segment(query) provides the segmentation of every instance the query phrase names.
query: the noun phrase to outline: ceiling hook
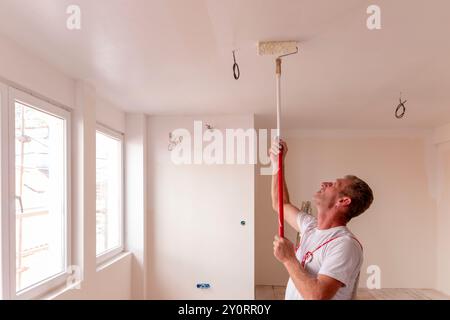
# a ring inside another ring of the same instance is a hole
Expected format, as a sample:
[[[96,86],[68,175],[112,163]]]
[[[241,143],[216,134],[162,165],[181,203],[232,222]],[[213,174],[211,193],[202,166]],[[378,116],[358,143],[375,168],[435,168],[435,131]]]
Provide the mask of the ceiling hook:
[[[240,70],[238,65],[236,61],[235,50],[232,51],[234,63],[233,66],[233,73],[235,80],[238,80],[240,77]]]
[[[406,112],[406,107],[405,105],[407,101],[408,100],[402,101],[402,92],[400,92],[399,104],[398,105],[395,111],[395,116],[398,120],[399,119],[403,118]]]

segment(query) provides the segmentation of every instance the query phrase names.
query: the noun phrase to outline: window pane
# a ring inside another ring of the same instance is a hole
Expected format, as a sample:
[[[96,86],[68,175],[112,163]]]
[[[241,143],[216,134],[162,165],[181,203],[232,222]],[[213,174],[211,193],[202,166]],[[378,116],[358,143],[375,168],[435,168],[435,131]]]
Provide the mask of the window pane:
[[[15,167],[16,189],[16,291],[18,292],[24,289],[65,271],[66,267],[65,237],[66,205],[66,169],[65,120],[16,102],[15,107]]]
[[[97,132],[96,137],[96,236],[96,254],[100,255],[105,252],[121,246],[122,212],[122,164],[122,142],[101,132]]]

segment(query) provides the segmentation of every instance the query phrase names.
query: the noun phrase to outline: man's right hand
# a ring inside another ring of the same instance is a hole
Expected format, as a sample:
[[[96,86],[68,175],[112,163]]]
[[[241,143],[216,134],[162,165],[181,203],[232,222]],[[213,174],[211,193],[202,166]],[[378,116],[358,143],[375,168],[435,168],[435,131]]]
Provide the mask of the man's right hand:
[[[278,170],[278,155],[280,151],[281,148],[283,148],[283,163],[286,156],[288,149],[287,145],[285,141],[281,139],[275,138],[272,143],[272,145],[269,151],[269,154],[272,165],[272,168]]]

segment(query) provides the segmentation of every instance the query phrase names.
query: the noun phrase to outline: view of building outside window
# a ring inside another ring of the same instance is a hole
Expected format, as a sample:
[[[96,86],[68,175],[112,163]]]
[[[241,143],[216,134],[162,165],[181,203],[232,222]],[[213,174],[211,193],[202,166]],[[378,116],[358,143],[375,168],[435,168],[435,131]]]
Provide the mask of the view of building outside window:
[[[96,237],[96,250],[97,256],[117,248],[121,246],[122,242],[121,236],[122,220],[122,142],[115,138],[107,135],[101,132],[97,131],[96,138]]]
[[[65,120],[20,103],[15,102],[15,147],[16,211],[16,292],[20,291],[58,274],[65,272],[66,266],[66,231],[65,227],[67,214],[66,183],[66,144],[65,140],[66,132]]]

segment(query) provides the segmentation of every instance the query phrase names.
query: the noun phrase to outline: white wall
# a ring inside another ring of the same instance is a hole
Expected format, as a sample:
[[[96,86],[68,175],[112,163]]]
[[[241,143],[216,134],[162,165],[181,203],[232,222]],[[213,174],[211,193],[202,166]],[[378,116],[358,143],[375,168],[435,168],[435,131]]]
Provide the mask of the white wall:
[[[318,190],[321,181],[328,181],[349,174],[354,174],[367,181],[374,191],[374,203],[368,211],[351,222],[349,226],[364,246],[364,261],[360,286],[365,287],[367,276],[366,271],[368,265],[378,265],[381,269],[381,286],[385,288],[433,288],[435,279],[435,261],[437,252],[435,248],[436,218],[436,204],[429,187],[427,144],[428,139],[426,134],[410,132],[399,134],[387,132],[370,132],[358,131],[342,133],[338,132],[317,131],[309,133],[292,132],[286,136],[289,149],[286,162],[286,178],[292,202],[299,205],[302,201],[311,200],[313,193]],[[270,177],[257,176],[257,197],[261,199],[257,206],[257,231],[256,280],[258,284],[285,284],[288,277],[286,272],[272,256],[272,239],[277,229],[276,215],[272,211],[270,205]],[[294,241],[295,233],[289,229],[288,235]]]
[[[0,77],[6,79],[46,97],[56,101],[71,108],[75,107],[75,81],[60,72],[48,64],[31,54],[11,40],[1,35],[0,36],[0,50],[1,54],[0,61]]]
[[[95,199],[95,131],[97,122],[107,126],[116,131],[124,133],[125,129],[125,114],[116,107],[102,99],[97,97],[94,88],[81,82],[77,82],[76,91],[76,109],[73,113],[74,122],[73,135],[76,142],[73,146],[76,157],[76,162],[73,166],[74,191],[72,196],[75,197],[73,215],[73,238],[78,240],[73,246],[75,264],[83,266],[83,282],[80,290],[71,290],[55,296],[56,299],[131,299],[131,254],[126,254],[105,265],[98,267],[96,262]]]
[[[438,197],[437,204],[438,208],[437,213],[437,244],[436,248],[438,253],[436,257],[437,268],[436,281],[436,288],[441,291],[449,295],[450,295],[450,231],[449,233],[450,227],[450,124],[439,128],[435,131],[434,140],[437,150],[437,174],[438,180],[437,187]]]
[[[129,279],[131,276],[130,268],[132,256],[131,254],[125,254],[105,265],[98,270],[94,269],[91,273],[94,278],[83,282],[80,289],[63,290],[59,292],[53,292],[43,298],[47,299],[64,300],[96,300],[100,299],[105,300],[127,300],[131,298],[131,284]]]
[[[112,103],[108,101],[97,96],[95,109],[96,115],[96,121],[101,124],[107,127],[123,134],[126,132],[126,114],[116,106]]]
[[[72,143],[73,149],[71,162],[73,171],[72,202],[73,235],[77,235],[73,244],[74,264],[84,267],[84,280],[81,290],[66,291],[60,294],[51,293],[48,297],[63,299],[125,299],[130,298],[131,260],[129,255],[125,255],[116,261],[97,270],[95,258],[95,122],[99,120],[110,127],[123,132],[125,125],[125,115],[114,106],[98,97],[95,93],[95,89],[81,82],[77,82],[28,52],[7,38],[0,36],[0,80],[21,89],[64,106],[72,111]]]
[[[172,163],[168,148],[169,132],[178,128],[186,128],[192,133],[194,120],[201,120],[222,131],[226,128],[253,128],[253,116],[218,116],[214,117],[149,117],[148,144],[149,148],[148,161],[149,178],[148,195],[149,216],[148,221],[148,251],[149,267],[148,298],[153,299],[254,299],[254,165],[176,165]],[[195,288],[197,283],[211,283],[211,289],[203,290]],[[247,224],[243,227],[240,220],[246,220]]]
[[[148,234],[147,217],[147,151],[148,147],[147,140],[147,117],[142,114],[128,114],[126,117],[126,159],[125,163],[126,171],[125,183],[126,195],[126,199],[125,203],[127,215],[126,216],[126,250],[134,253],[132,258],[131,299],[147,299],[147,273],[148,269],[147,264],[147,238]]]

